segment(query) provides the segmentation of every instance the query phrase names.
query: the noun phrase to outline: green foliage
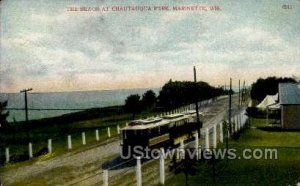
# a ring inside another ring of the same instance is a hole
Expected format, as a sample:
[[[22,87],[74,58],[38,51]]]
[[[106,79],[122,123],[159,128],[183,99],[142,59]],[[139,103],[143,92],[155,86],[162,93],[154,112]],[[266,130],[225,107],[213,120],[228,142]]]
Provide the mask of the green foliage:
[[[7,129],[9,126],[7,120],[8,115],[9,117],[9,112],[7,111],[5,111],[5,107],[7,106],[7,101],[3,101],[5,102],[0,102],[0,131],[3,130]]]
[[[205,82],[199,82],[195,83],[190,81],[177,81],[173,82],[171,80],[165,84],[160,92],[158,97],[156,97],[155,93],[151,90],[146,91],[143,95],[141,101],[139,95],[131,95],[126,98],[124,108],[126,112],[132,113],[134,119],[134,116],[144,110],[151,110],[157,106],[166,109],[164,110],[169,110],[177,108],[181,106],[212,98],[222,95],[230,92],[225,90],[222,88],[216,88],[211,86]]]
[[[189,175],[192,176],[196,175],[197,171],[196,164],[197,166],[197,160],[189,155],[188,151],[192,152],[193,149],[189,148],[191,149],[184,149],[184,157],[181,161],[177,162],[175,161],[177,160],[173,160],[173,164],[170,166],[171,170],[172,171],[176,174],[178,174],[183,173],[185,176],[185,184],[186,186],[188,185],[188,181]]]
[[[9,116],[9,112],[7,111],[5,111],[5,109],[7,105],[7,101],[3,101],[5,102],[0,102],[0,151],[2,151],[3,151],[2,147],[4,146],[2,145],[6,143],[6,141],[3,137],[3,133],[4,134],[8,132],[13,132],[11,125],[7,122],[7,117]],[[1,160],[0,162],[1,164]],[[1,155],[1,152],[0,153]]]
[[[159,106],[163,107],[167,109],[172,109],[177,108],[181,106],[193,103],[195,103],[195,101],[201,101],[207,99],[213,98],[223,94],[223,88],[216,88],[209,85],[208,83],[204,82],[199,82],[195,83],[190,81],[176,81],[174,82],[170,80],[170,81],[163,86],[162,89],[159,94],[158,99]]]
[[[189,184],[192,185],[266,185],[296,185],[300,180],[300,143],[299,145],[300,137],[300,133],[297,131],[265,131],[258,128],[252,128],[243,131],[239,139],[237,140],[230,140],[229,145],[231,149],[236,149],[236,153],[237,157],[242,157],[244,149],[262,149],[260,150],[269,149],[277,149],[278,153],[278,159],[243,159],[225,160],[219,159],[215,165],[215,178],[211,171],[214,162],[209,161],[197,164],[197,175],[189,177]],[[186,180],[184,174],[178,174],[167,181],[166,185],[179,186],[184,185]],[[266,125],[265,119],[258,119],[254,118],[252,121],[252,127],[261,127]],[[224,144],[220,144],[219,148],[224,148]]]
[[[143,108],[148,109],[153,109],[155,107],[156,101],[156,94],[151,90],[146,91],[143,95],[142,100]]]
[[[140,98],[141,97],[137,94],[133,94],[135,95],[131,95],[127,97],[125,101],[125,105],[124,107],[125,111],[133,114],[133,119],[134,119],[136,114],[140,113],[142,110],[142,106]]]
[[[281,83],[288,83],[286,82],[296,83],[296,80],[292,78],[281,78],[273,77],[269,77],[265,79],[260,78],[254,83],[252,85],[251,93],[251,98],[260,102],[261,101],[265,98],[266,95],[275,95],[277,92],[278,94],[278,84]]]

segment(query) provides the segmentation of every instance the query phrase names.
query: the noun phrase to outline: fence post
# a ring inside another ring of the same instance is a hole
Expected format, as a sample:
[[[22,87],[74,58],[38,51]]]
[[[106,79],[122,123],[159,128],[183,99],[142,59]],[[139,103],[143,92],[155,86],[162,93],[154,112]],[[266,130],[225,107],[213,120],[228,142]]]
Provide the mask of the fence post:
[[[238,123],[237,128],[238,132],[239,130],[240,126],[239,128],[240,124],[240,115],[238,113],[237,118]]]
[[[184,142],[184,140],[180,140],[180,149],[181,155],[180,153],[181,157],[179,158],[183,159],[185,156]]]
[[[5,148],[6,162],[7,163],[9,163],[10,159],[9,148],[7,148],[9,147]]]
[[[68,135],[68,149],[71,150],[72,148],[72,142],[71,135]]]
[[[227,122],[226,126],[227,124],[226,129],[225,133],[227,130],[227,138],[229,139],[231,136],[229,129],[229,125],[232,125],[232,123],[229,123],[229,120],[226,120],[226,124]]]
[[[136,169],[136,176],[137,186],[142,186],[142,179],[141,164],[141,159],[142,158],[138,157],[135,159],[137,160]]]
[[[107,127],[107,133],[109,139],[111,137],[110,128],[111,127]]]
[[[213,127],[213,147],[214,149],[217,148],[217,129],[215,124]]]
[[[52,139],[48,139],[48,153],[50,153],[51,155],[52,151]]]
[[[99,141],[99,132],[97,128],[95,131],[96,139],[96,141]]]
[[[241,118],[241,113],[239,113],[239,121],[238,130],[242,129],[241,128],[241,121],[242,123]]]
[[[235,116],[233,119],[233,125],[234,123],[233,129],[233,133],[236,133],[237,131],[237,126]]]
[[[239,130],[241,130],[242,120],[242,116],[240,112],[239,117],[239,121],[240,119],[239,126]]]
[[[219,134],[220,138],[220,142],[223,143],[223,123],[222,122],[219,124],[220,128],[220,136]]]
[[[195,138],[195,145],[196,157],[198,161],[199,151],[199,138],[198,133],[196,133],[194,134]]]
[[[238,114],[237,117],[237,122],[238,120],[237,127],[237,131],[241,130],[240,129],[240,114]]]
[[[28,145],[29,149],[29,159],[33,158],[32,144],[33,143],[29,142],[29,147]]]
[[[184,141],[182,140],[180,140],[180,149],[184,149]]]
[[[165,149],[161,148],[160,161],[160,184],[163,185],[165,184],[165,158],[164,160],[165,156],[164,150]]]
[[[82,132],[82,144],[85,145],[86,145],[86,139],[85,132]]]
[[[118,124],[117,127],[117,134],[120,134],[120,128]]]
[[[237,128],[236,126],[237,129],[237,133],[239,130],[239,115],[238,113],[236,117],[237,123]]]
[[[103,170],[103,186],[108,186],[108,170]]]
[[[205,148],[208,149],[209,149],[209,130],[210,129],[206,128],[205,141]]]

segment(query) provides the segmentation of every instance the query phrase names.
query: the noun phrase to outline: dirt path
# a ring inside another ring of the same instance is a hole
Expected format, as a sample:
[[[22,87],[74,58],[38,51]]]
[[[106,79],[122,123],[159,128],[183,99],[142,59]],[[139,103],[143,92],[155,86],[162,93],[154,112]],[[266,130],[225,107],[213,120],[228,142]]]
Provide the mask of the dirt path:
[[[119,140],[115,138],[105,142],[101,145],[97,145],[84,150],[80,149],[72,152],[43,161],[39,161],[32,164],[9,170],[3,172],[1,176],[3,180],[4,185],[70,185],[94,185],[102,181],[101,165],[108,160],[119,155]],[[222,121],[226,116],[227,111],[228,99],[224,98],[213,103],[201,110],[204,114],[204,127],[206,127]],[[111,177],[119,174],[125,170],[116,170],[109,173]],[[234,99],[234,105],[238,104],[236,103],[236,99]],[[82,181],[81,180],[86,178],[86,180]],[[37,184],[33,184],[34,181]]]
[[[119,142],[117,138],[115,138],[106,143],[102,145],[95,146],[85,151],[76,151],[72,152],[59,156],[53,158],[48,160],[36,162],[33,164],[6,171],[2,175],[4,185],[18,185],[24,181],[26,186],[26,180],[31,180],[31,179],[39,181],[48,180],[46,184],[53,185],[63,182],[63,180],[58,180],[54,179],[54,176],[71,177],[71,175],[67,176],[63,174],[75,174],[72,176],[76,177],[83,174],[87,171],[83,168],[91,169],[95,169],[100,168],[94,165],[101,165],[101,162],[104,162],[114,154],[118,154],[119,150]],[[69,171],[71,169],[76,170],[73,172],[64,172],[64,170]],[[51,174],[51,170],[55,170],[55,172]],[[43,173],[49,173],[47,174]]]

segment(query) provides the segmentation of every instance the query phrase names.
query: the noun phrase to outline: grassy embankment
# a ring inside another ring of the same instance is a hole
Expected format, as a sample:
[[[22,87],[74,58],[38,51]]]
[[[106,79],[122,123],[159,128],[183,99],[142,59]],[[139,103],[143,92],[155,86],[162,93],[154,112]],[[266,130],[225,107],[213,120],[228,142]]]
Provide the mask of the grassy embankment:
[[[247,160],[242,158],[233,160],[217,160],[215,167],[215,173],[213,173],[213,167],[208,161],[204,161],[197,163],[197,175],[189,177],[189,185],[296,185],[296,183],[300,182],[300,131],[294,131],[264,130],[265,123],[265,119],[253,119],[250,129],[244,130],[238,140],[230,140],[229,144],[229,148],[233,148],[237,150],[237,157],[242,155],[242,151],[247,148],[254,149],[258,148],[263,150],[266,149],[277,149],[277,159],[251,159]],[[183,174],[179,174],[168,179],[167,185],[181,186],[185,184],[185,177]]]
[[[20,124],[15,126],[14,132],[2,134],[1,138],[2,140],[0,156],[0,163],[3,163],[5,159],[4,148],[9,146],[11,163],[5,166],[6,168],[24,165],[32,163],[36,161],[40,161],[44,159],[48,159],[68,152],[67,147],[67,135],[72,135],[72,151],[79,149],[85,150],[84,149],[100,143],[108,139],[107,132],[107,127],[110,127],[111,137],[112,138],[117,136],[117,125],[123,127],[126,123],[132,119],[132,115],[125,113],[118,108],[109,109],[105,110],[101,109],[90,110],[77,113],[68,114],[64,116],[33,121],[29,129],[30,141],[33,145],[33,153],[35,157],[31,160],[28,160],[28,148],[26,128]],[[39,153],[47,148],[47,143],[48,139],[52,139],[52,143],[53,153],[50,155],[45,155],[37,157]],[[157,114],[154,112],[143,112],[137,116],[139,118]],[[87,145],[82,145],[82,141],[81,132],[85,132]],[[95,132],[97,128],[99,131],[99,141],[96,141]],[[22,162],[16,164],[17,162]]]
[[[96,115],[88,110],[88,113],[83,113],[71,114],[71,116],[63,119],[59,117],[55,119],[51,118],[35,123],[35,125],[30,131],[30,135],[33,146],[34,152],[36,152],[40,149],[47,147],[47,139],[50,138],[53,140],[53,153],[50,155],[48,154],[32,158],[34,159],[18,162],[13,162],[5,165],[4,167],[0,168],[0,172],[13,171],[20,167],[37,163],[54,157],[69,152],[67,149],[67,135],[72,134],[73,149],[70,151],[75,153],[79,151],[84,151],[108,140],[107,133],[107,127],[111,127],[111,134],[112,138],[117,136],[117,132],[116,125],[123,126],[132,119],[132,115],[122,112],[118,112],[103,114],[100,113],[96,114],[98,118],[90,117],[86,117],[86,114],[91,115]],[[13,181],[10,185],[42,185],[46,183],[52,185],[66,183],[75,179],[87,176],[90,174],[94,175],[99,169],[98,165],[113,158],[111,157],[106,158],[80,166],[80,172],[78,166],[62,166],[49,170],[24,178]],[[28,153],[26,141],[26,132],[23,130],[19,130],[15,135],[13,141],[11,136],[6,136],[6,141],[10,148],[11,153],[17,153],[19,156],[23,154],[28,160]],[[159,114],[158,112],[153,112],[145,111],[137,116],[137,118],[144,118]],[[86,135],[87,145],[82,145],[81,136],[81,131],[85,131]],[[97,142],[95,138],[95,129],[99,129],[100,140]],[[79,119],[78,115],[83,115]],[[2,158],[4,159],[4,154],[2,154]],[[64,123],[60,121],[64,119]],[[52,124],[57,122],[59,124]]]

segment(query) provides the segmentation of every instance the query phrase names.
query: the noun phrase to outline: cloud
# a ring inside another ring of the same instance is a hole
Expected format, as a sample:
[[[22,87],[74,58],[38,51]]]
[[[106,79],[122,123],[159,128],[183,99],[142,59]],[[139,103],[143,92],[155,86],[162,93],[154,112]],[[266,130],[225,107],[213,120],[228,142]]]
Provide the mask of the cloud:
[[[14,13],[6,22],[1,40],[1,57],[0,82],[1,90],[17,91],[24,86],[34,86],[35,90],[44,91],[48,86],[54,89],[65,90],[106,89],[160,86],[169,79],[192,80],[191,72],[192,66],[196,65],[199,72],[199,79],[216,84],[222,84],[228,77],[253,79],[261,75],[273,75],[296,74],[300,71],[299,66],[299,37],[295,36],[291,37],[291,33],[279,32],[271,27],[266,27],[261,24],[271,24],[261,20],[253,26],[247,23],[253,23],[249,10],[243,10],[248,17],[239,17],[238,13],[225,6],[220,12],[134,12],[128,13],[113,12],[105,14],[97,12],[84,13],[80,12],[72,13],[65,11],[65,7],[60,4],[56,11],[42,11],[38,8],[34,9],[34,5],[30,3],[33,11],[21,12],[22,16],[16,18]],[[19,22],[8,22],[17,18]],[[290,25],[295,30],[298,25]],[[5,31],[8,27],[11,32]]]
[[[283,39],[267,31],[261,29],[245,27],[243,28],[239,28],[232,31],[226,34],[226,38],[233,40],[242,41],[244,41],[239,44],[243,44],[251,46],[260,46],[260,49],[266,50],[275,49],[281,49],[285,47]]]
[[[168,24],[174,22],[181,21],[187,18],[188,17],[190,13],[188,12],[167,12],[163,14],[162,14],[161,18],[160,18],[163,23]]]

